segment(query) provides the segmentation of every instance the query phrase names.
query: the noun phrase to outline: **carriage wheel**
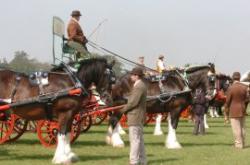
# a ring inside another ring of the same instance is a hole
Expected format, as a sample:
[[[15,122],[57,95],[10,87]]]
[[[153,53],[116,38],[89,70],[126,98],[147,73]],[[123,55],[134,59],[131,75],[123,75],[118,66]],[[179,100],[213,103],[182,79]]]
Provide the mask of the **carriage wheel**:
[[[16,141],[19,137],[21,137],[26,130],[28,122],[27,120],[23,119],[22,118],[18,116],[13,114],[14,118],[14,128],[11,134],[7,140],[5,141],[8,142],[12,142]]]
[[[93,125],[100,125],[107,117],[108,113],[106,112],[104,113],[97,113],[93,115],[92,116],[92,121]]]
[[[37,122],[37,131],[38,137],[41,143],[44,147],[54,147],[57,143],[57,135],[59,131],[59,126],[58,122],[45,120],[41,120]],[[70,142],[72,143],[77,139],[80,134],[80,125],[78,121],[79,121],[79,114],[75,115],[71,128],[70,138]]]
[[[37,122],[35,121],[29,121],[27,127],[27,131],[35,133],[37,130]]]
[[[127,119],[126,115],[123,115],[120,120],[120,123],[123,128],[127,128],[128,127],[127,123]]]
[[[37,131],[38,137],[41,143],[44,147],[51,147],[55,146],[56,143],[57,145],[57,135],[59,128],[59,126],[57,122],[45,120],[39,120],[37,124]]]
[[[155,114],[149,113],[145,115],[147,116],[146,117],[144,125],[146,125],[153,122],[155,117]]]
[[[92,124],[93,119],[92,118],[90,115],[89,116],[83,117],[82,117],[80,125],[80,132],[87,132],[90,128]]]
[[[12,113],[8,118],[5,113],[0,113],[0,144],[4,143],[7,139],[8,140],[9,137],[13,131],[15,123],[15,117]]]

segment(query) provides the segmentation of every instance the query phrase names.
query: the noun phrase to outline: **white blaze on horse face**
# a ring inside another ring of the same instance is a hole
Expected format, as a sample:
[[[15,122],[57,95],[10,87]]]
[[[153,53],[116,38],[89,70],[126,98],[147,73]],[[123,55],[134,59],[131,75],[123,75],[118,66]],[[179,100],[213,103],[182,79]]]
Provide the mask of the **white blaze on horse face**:
[[[161,123],[162,115],[161,114],[157,114],[156,119],[156,123],[154,131],[154,135],[159,136],[157,135],[162,135],[163,133],[161,129]]]
[[[171,117],[169,112],[168,117],[168,129],[169,127],[168,135],[166,139],[166,144],[165,144],[168,149],[178,149],[182,148],[180,144],[177,140],[176,135],[176,131],[172,126],[171,121]]]

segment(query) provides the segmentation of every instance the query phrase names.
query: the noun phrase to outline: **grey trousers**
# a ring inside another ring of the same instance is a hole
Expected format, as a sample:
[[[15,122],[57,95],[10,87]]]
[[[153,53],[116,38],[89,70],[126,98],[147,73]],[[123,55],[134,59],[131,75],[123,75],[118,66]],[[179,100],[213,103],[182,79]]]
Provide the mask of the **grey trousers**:
[[[230,120],[233,133],[234,137],[234,143],[236,148],[244,148],[245,144],[245,117],[240,117],[242,118],[231,118]]]
[[[130,150],[130,155],[129,160],[130,158],[130,164],[139,164],[146,165],[147,163],[145,152],[144,144],[143,131],[143,127],[142,125],[140,126],[129,126],[129,132]]]
[[[85,59],[90,57],[90,54],[83,45],[77,42],[73,41],[70,41],[66,44],[68,44],[68,46],[76,50],[79,54],[76,56],[78,56],[77,59]]]

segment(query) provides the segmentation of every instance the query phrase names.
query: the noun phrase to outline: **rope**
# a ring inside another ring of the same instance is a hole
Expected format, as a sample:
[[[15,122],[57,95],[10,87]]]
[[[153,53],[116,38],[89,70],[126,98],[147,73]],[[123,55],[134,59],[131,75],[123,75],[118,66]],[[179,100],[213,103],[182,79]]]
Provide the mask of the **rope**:
[[[135,62],[121,56],[107,49],[100,46],[93,42],[89,40],[88,39],[88,44],[93,47],[99,50],[100,49],[113,55],[114,56],[115,56],[124,60],[137,66],[144,67],[149,70],[156,72],[158,72],[157,70],[150,68],[146,66],[141,65]]]

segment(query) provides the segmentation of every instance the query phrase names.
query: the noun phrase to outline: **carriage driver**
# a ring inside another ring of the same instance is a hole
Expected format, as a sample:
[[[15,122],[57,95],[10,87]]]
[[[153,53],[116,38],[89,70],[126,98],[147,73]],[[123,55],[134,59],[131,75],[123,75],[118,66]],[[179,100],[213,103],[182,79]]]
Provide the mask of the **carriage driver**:
[[[76,10],[74,10],[73,12],[72,10],[71,16],[72,16],[68,24],[67,30],[68,38],[68,46],[72,48],[78,52],[76,56],[77,59],[80,59],[89,58],[89,54],[87,49],[86,44],[88,42],[86,37],[85,36],[79,23],[79,22],[81,15],[80,11]]]
[[[67,28],[68,38],[68,46],[74,49],[78,52],[77,54],[77,58],[78,60],[83,59],[88,59],[90,56],[90,54],[87,49],[86,44],[88,42],[86,37],[85,37],[80,25],[79,22],[81,14],[80,11],[76,10],[73,10],[71,14],[72,18],[70,20]],[[98,102],[99,105],[105,105],[105,104],[100,98],[100,94],[96,91],[96,87],[94,83],[93,82],[90,88],[90,89]]]

